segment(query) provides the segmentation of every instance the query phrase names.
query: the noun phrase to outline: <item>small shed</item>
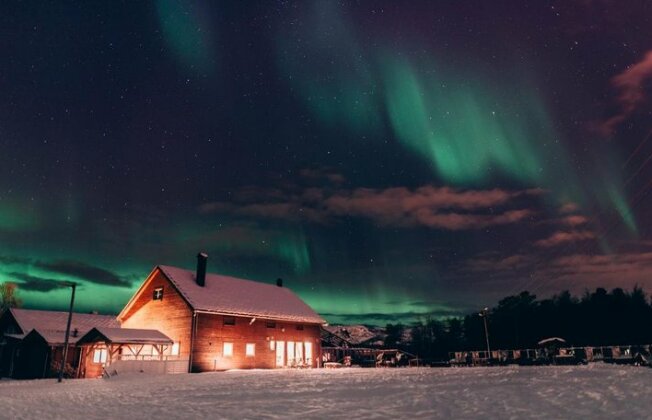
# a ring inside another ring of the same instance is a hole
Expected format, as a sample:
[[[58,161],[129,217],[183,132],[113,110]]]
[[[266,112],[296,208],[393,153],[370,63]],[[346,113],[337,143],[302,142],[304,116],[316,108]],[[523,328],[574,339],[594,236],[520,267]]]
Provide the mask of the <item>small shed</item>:
[[[101,327],[92,329],[77,341],[77,345],[82,348],[82,368],[80,372],[80,377],[98,377],[109,374],[108,368],[112,367],[111,372],[117,372],[118,367],[126,371],[134,370],[136,364],[127,362],[149,362],[166,361],[175,358],[172,340],[158,330],[144,329],[107,328]],[[143,371],[143,363],[138,363],[139,371]]]

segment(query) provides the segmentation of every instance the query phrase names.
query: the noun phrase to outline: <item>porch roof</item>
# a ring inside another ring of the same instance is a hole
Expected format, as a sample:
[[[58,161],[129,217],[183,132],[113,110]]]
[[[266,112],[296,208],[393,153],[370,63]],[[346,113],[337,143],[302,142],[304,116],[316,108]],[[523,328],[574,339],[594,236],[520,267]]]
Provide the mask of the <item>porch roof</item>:
[[[97,327],[92,329],[77,341],[77,345],[88,344],[103,341],[108,343],[117,344],[173,344],[172,340],[158,330],[145,329],[111,328]]]

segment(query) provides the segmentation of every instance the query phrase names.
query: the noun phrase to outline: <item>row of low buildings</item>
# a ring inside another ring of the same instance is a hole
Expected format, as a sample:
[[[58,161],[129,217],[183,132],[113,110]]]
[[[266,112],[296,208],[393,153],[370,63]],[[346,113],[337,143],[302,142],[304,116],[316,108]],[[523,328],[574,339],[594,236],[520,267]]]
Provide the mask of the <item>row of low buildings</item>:
[[[538,348],[509,350],[473,351],[458,351],[450,354],[450,364],[454,366],[477,366],[514,364],[523,365],[545,365],[549,364],[564,365],[573,365],[600,362],[617,364],[648,365],[652,362],[652,345],[622,345],[600,346],[566,346],[564,340],[553,338],[542,344]]]
[[[320,328],[327,323],[279,280],[276,286],[232,277],[206,273],[207,256],[199,253],[196,272],[169,266],[156,266],[117,317],[104,315],[73,313],[67,358],[63,362],[65,331],[67,312],[11,309],[0,315],[0,376],[19,378],[38,378],[51,376],[63,364],[67,377],[97,377],[126,371],[153,372],[196,372],[243,368],[318,367],[321,359]]]

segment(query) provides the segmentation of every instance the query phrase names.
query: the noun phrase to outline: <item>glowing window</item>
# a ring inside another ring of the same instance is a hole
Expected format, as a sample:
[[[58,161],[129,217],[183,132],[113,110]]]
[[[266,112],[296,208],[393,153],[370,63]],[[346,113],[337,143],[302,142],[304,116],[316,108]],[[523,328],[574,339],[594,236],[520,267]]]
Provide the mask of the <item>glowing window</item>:
[[[303,343],[301,342],[296,342],[295,349],[297,363],[302,364],[303,362]]]
[[[246,352],[245,352],[247,357],[253,357],[255,354],[255,344],[253,343],[247,343],[245,348]]]
[[[304,346],[305,350],[304,352],[305,358],[307,364],[311,364],[312,362],[312,343],[310,342],[304,342]]]
[[[287,357],[288,365],[293,366],[293,365],[295,361],[295,343],[291,341],[287,341]]]
[[[96,349],[94,350],[93,359],[93,363],[106,363],[107,355],[107,350],[105,349]]]
[[[223,345],[223,357],[232,357],[233,355],[233,343],[228,342],[224,342]]]
[[[153,292],[153,300],[162,300],[163,298],[163,287],[157,287],[159,288],[155,288]]]
[[[170,354],[174,356],[179,355],[179,348],[180,350],[179,344],[180,343],[176,342],[172,345]]]
[[[275,342],[276,341],[272,340],[268,343],[270,343],[270,346],[269,347],[271,351],[274,351],[275,349]]]

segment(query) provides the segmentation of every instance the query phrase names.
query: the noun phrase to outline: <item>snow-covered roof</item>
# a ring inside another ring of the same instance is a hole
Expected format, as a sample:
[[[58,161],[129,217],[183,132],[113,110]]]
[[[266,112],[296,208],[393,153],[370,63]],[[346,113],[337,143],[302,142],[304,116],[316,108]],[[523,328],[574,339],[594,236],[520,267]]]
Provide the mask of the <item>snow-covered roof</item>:
[[[68,312],[38,310],[34,310],[11,308],[10,312],[18,324],[24,336],[35,328],[42,336],[52,337],[56,334],[65,334],[68,316]],[[88,314],[80,313],[73,313],[71,321],[71,333],[76,329],[80,335],[95,327],[103,327],[118,328],[121,326],[115,316],[109,315]]]
[[[566,340],[563,339],[559,337],[551,337],[542,340],[538,342],[538,345],[543,345],[553,343],[566,343]]]
[[[98,337],[105,341],[120,344],[173,344],[172,340],[158,330],[146,329],[112,328],[102,327],[98,327],[91,330],[78,340],[78,344],[94,341]]]
[[[27,334],[23,335],[23,339],[32,334],[37,334],[41,337],[50,345],[61,345],[65,344],[65,330],[61,331],[57,330],[43,330],[33,329]],[[74,335],[72,328],[69,338],[69,343],[73,344],[79,339],[80,335]]]
[[[319,324],[327,323],[295,294],[288,288],[216,274],[207,273],[204,287],[196,285],[196,276],[195,272],[171,266],[157,266],[161,271],[174,285],[194,310],[239,316],[247,316],[284,321]]]

